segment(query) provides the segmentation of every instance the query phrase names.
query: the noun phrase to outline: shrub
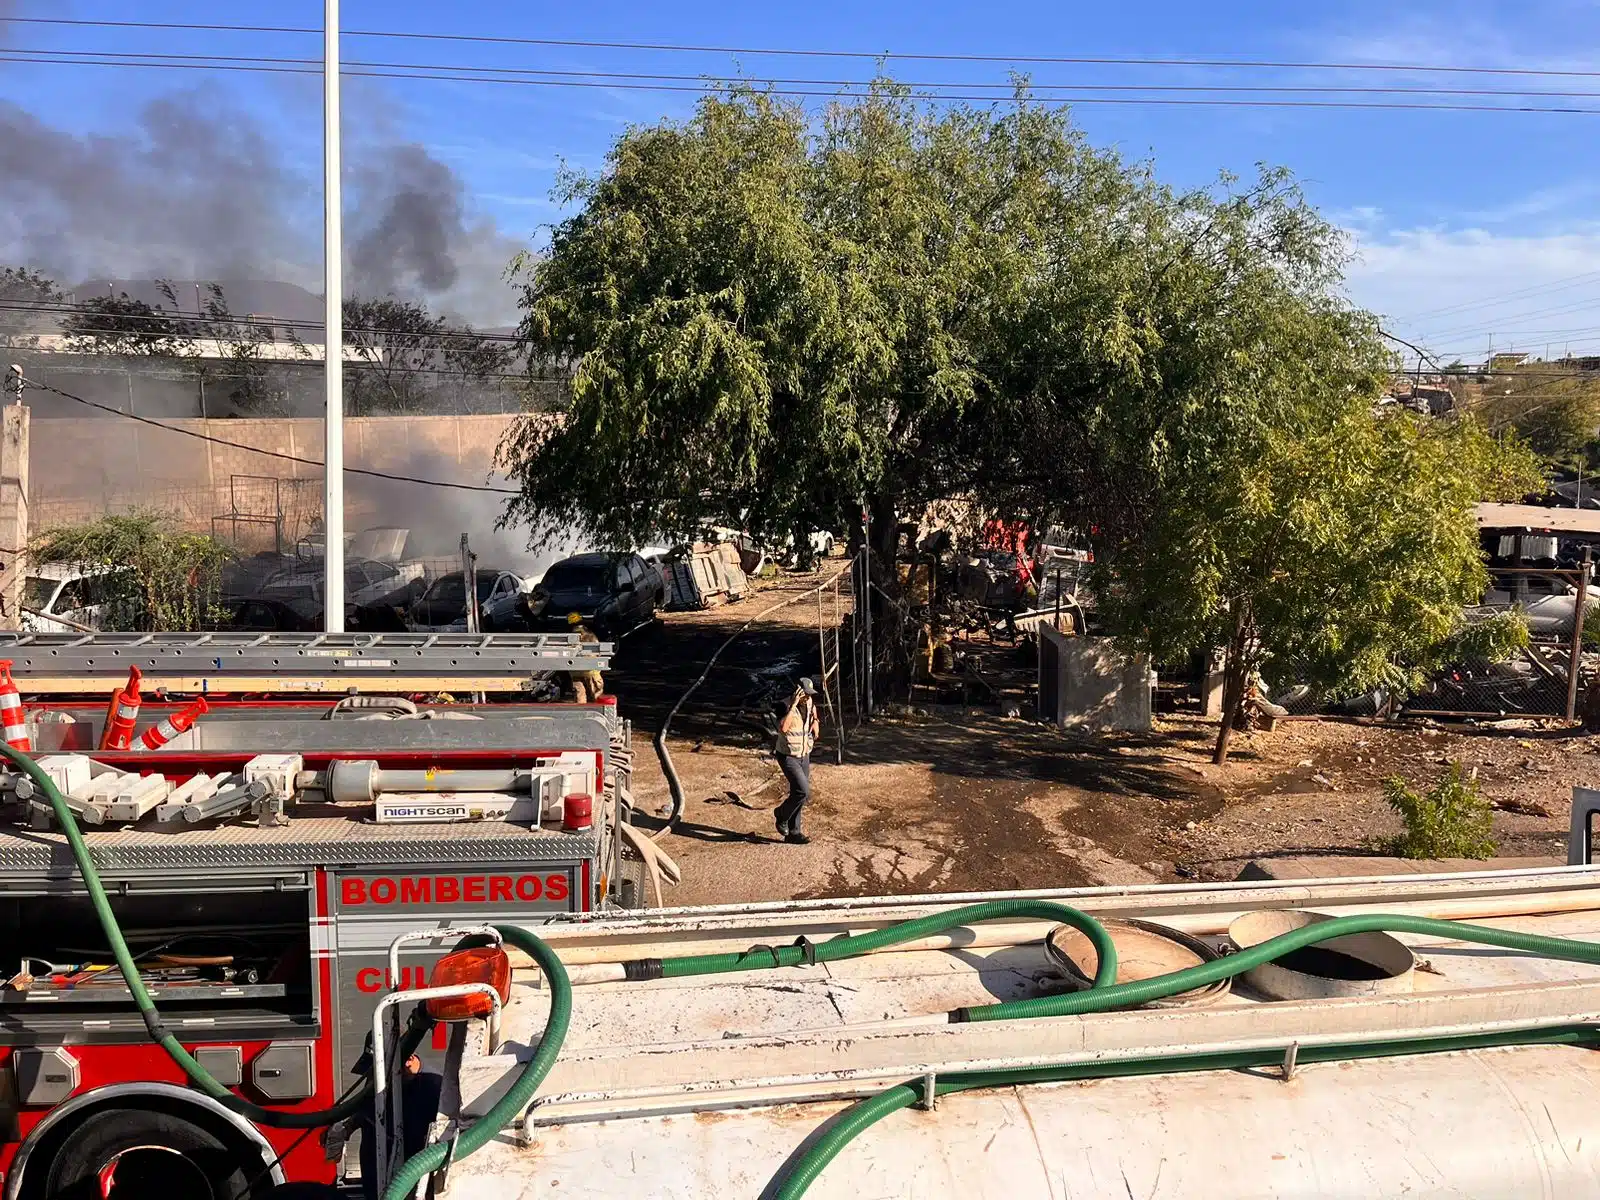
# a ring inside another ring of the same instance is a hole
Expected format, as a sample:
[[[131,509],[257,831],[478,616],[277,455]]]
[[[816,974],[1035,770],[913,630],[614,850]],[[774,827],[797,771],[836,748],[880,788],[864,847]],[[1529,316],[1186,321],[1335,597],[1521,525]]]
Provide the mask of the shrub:
[[[89,567],[124,568],[107,577],[105,585],[109,591],[106,631],[195,630],[216,614],[212,610],[222,567],[232,555],[229,548],[208,535],[182,532],[170,515],[152,510],[136,510],[121,514],[107,514],[84,524],[45,529],[30,543],[29,556],[32,563],[68,563]]]
[[[1492,813],[1489,803],[1481,796],[1476,778],[1464,776],[1462,763],[1454,761],[1426,795],[1418,794],[1398,775],[1384,780],[1385,799],[1403,820],[1406,832],[1388,842],[1387,848],[1392,855],[1409,859],[1435,859],[1456,857],[1488,859],[1496,852],[1499,843],[1492,835]]]

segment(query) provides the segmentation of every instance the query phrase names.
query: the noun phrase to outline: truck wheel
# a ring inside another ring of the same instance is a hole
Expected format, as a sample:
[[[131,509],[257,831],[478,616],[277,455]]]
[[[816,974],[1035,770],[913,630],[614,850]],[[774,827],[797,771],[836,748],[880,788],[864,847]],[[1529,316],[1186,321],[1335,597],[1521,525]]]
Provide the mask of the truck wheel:
[[[253,1195],[251,1166],[236,1151],[197,1123],[164,1112],[115,1108],[92,1114],[76,1127],[51,1163],[45,1177],[44,1200],[126,1200],[154,1196],[169,1200],[235,1200]]]

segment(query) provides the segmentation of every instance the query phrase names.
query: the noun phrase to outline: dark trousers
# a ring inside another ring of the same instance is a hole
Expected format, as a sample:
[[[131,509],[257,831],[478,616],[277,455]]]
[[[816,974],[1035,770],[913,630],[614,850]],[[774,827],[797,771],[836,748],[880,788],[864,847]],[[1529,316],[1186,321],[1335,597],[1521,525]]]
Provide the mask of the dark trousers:
[[[403,1109],[403,1158],[409,1158],[425,1149],[432,1124],[438,1113],[442,1092],[443,1077],[436,1072],[425,1070],[417,1075],[404,1075],[400,1081]],[[378,1194],[376,1174],[376,1153],[373,1128],[374,1113],[370,1104],[360,1135],[359,1157],[363,1200],[376,1200]]]
[[[802,811],[811,796],[810,765],[809,757],[798,757],[780,754],[776,759],[790,787],[788,799],[775,810],[775,818],[780,829],[787,832],[801,832],[800,821]]]

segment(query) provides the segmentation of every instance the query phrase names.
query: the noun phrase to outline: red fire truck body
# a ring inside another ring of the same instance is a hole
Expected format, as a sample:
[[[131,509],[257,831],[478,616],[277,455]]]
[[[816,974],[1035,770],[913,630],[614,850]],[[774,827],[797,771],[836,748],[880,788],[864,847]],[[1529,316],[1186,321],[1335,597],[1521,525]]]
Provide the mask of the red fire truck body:
[[[284,1112],[325,1110],[362,1081],[356,1072],[379,999],[391,989],[389,946],[402,933],[494,923],[543,925],[639,897],[637,861],[627,862],[619,826],[628,819],[629,736],[613,705],[510,704],[367,707],[333,696],[222,704],[160,751],[99,752],[102,702],[58,696],[28,706],[39,764],[75,757],[134,782],[159,774],[170,785],[202,777],[239,779],[258,756],[290,756],[307,791],[287,797],[280,823],[244,812],[203,820],[79,821],[112,907],[165,1024],[211,1073],[243,1099]],[[351,1173],[360,1136],[332,1146],[326,1132],[258,1127],[201,1093],[154,1043],[116,966],[64,837],[9,772],[0,775],[0,1171],[4,1200],[43,1200],[62,1179],[108,1175],[122,1156],[158,1150],[226,1166],[249,1185],[240,1200],[286,1182],[332,1183]],[[364,779],[423,779],[375,820],[373,804],[350,803],[332,781],[341,763]],[[538,816],[514,820],[483,803],[483,777],[513,777],[523,800],[536,796]],[[450,946],[436,939],[409,943],[400,951],[400,983],[418,987]],[[592,816],[566,829],[563,796],[592,796]],[[181,702],[162,699],[140,718],[142,726]],[[443,1051],[442,1034],[418,1049],[425,1063]],[[480,790],[452,785],[473,776]]]

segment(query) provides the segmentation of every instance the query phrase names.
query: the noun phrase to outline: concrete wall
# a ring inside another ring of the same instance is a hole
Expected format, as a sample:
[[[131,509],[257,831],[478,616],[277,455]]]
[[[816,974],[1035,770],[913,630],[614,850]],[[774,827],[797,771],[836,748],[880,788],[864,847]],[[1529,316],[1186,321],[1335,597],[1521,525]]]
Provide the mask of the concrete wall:
[[[9,403],[0,412],[0,629],[20,629],[24,558],[19,552],[25,545],[29,536],[30,444],[30,412],[25,405]]]
[[[308,531],[321,512],[321,468],[257,452],[271,451],[319,463],[322,457],[323,422],[310,419],[167,420],[163,423],[252,448],[241,450],[128,420],[38,418],[31,427],[31,522],[35,531],[141,505],[166,509],[195,530],[212,531],[214,518],[234,511],[268,517],[281,513],[290,541]],[[489,479],[498,440],[515,418],[505,414],[350,418],[345,422],[346,466],[462,483],[507,486],[502,478]],[[384,482],[351,474],[346,476],[348,528],[377,524],[426,524],[435,517],[456,529],[492,525],[504,496]],[[251,522],[240,524],[241,542],[247,542]]]
[[[1156,678],[1146,655],[1130,656],[1117,649],[1112,639],[1065,636],[1042,622],[1036,626],[1040,646],[1039,691],[1042,719],[1054,721],[1058,726],[1098,730],[1149,731],[1152,721],[1152,693]]]

